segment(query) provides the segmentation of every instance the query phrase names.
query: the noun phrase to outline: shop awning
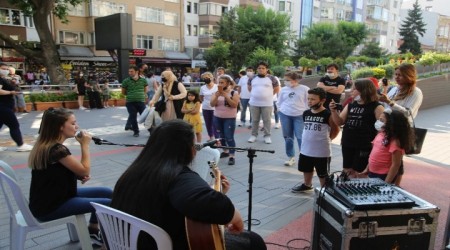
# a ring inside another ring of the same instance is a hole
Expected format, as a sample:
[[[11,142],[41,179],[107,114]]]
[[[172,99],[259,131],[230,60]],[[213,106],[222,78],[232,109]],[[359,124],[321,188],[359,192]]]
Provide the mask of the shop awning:
[[[168,51],[166,52],[165,53],[165,58],[172,59],[178,59],[191,60],[191,59],[187,54],[183,52]]]
[[[113,59],[110,57],[94,57],[96,56],[90,57],[65,57],[61,56],[60,60],[63,61],[90,61],[107,62],[113,62]]]
[[[94,54],[88,47],[78,46],[60,45],[60,47],[58,50],[60,57],[94,57]]]

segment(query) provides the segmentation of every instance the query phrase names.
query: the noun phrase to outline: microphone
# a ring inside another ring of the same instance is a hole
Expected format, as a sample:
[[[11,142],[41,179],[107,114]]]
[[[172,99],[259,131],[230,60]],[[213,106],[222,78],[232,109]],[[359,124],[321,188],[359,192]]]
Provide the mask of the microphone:
[[[93,136],[91,138],[94,142],[95,144],[100,145],[102,144],[104,140],[100,138]],[[83,133],[82,131],[78,131],[75,136],[78,138],[82,138],[83,137]]]
[[[196,151],[199,151],[205,147],[210,146],[210,147],[214,146],[217,142],[220,142],[220,139],[213,139],[215,140],[208,141],[204,143],[200,144],[198,143],[194,144],[194,147]]]

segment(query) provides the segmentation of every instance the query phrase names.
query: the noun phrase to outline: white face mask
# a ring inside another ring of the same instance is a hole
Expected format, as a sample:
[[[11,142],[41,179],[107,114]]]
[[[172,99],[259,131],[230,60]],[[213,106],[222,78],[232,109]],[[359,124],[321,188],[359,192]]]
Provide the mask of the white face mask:
[[[385,125],[382,121],[378,120],[377,120],[374,125],[374,126],[377,131],[381,131],[382,129]]]
[[[358,95],[354,97],[354,101],[360,101],[361,100],[361,96],[359,95]]]
[[[330,78],[334,78],[335,76],[335,74],[331,72],[332,73],[328,73],[327,71],[326,76],[328,76]]]
[[[285,79],[284,84],[284,85],[288,87],[292,87],[292,82],[290,81],[286,81]]]
[[[250,78],[254,76],[254,72],[247,72],[246,75]]]
[[[9,70],[0,69],[0,75],[3,75],[5,77],[9,75]]]

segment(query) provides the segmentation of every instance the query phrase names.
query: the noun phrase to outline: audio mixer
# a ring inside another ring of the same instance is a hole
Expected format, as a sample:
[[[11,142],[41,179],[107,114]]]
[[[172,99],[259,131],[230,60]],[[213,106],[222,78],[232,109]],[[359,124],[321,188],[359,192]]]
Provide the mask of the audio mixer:
[[[388,184],[382,180],[377,178],[362,178],[360,179],[352,179],[344,181],[342,180],[330,181],[324,191],[350,208],[356,210],[380,209],[389,208],[412,208],[416,203],[404,192],[398,187]]]

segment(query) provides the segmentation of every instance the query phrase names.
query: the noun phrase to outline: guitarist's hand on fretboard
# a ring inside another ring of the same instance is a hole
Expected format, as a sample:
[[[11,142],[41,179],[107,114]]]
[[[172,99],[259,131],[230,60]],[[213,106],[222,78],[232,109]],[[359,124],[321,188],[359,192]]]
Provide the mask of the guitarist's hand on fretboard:
[[[230,183],[228,179],[227,180],[226,176],[222,175],[219,177],[221,177],[222,193],[225,194],[229,191],[230,187]]]

